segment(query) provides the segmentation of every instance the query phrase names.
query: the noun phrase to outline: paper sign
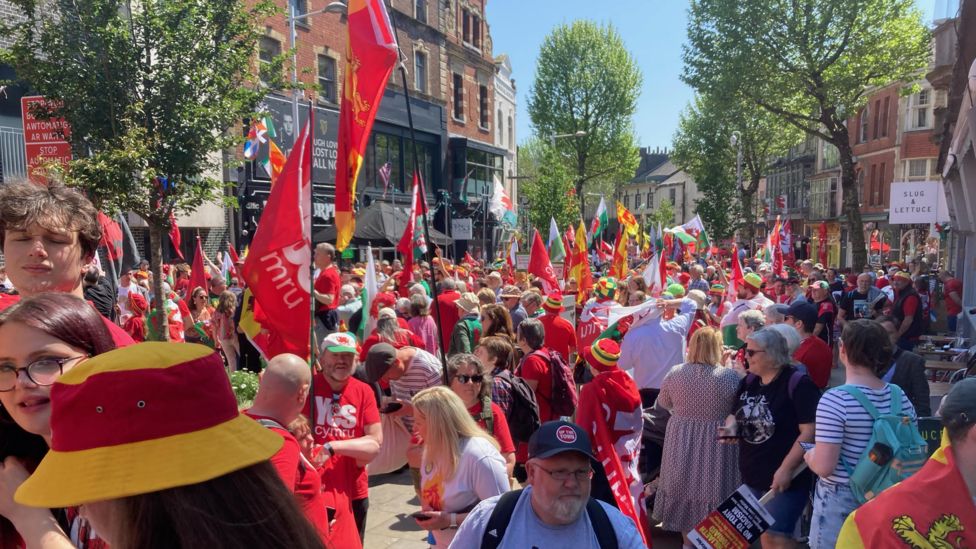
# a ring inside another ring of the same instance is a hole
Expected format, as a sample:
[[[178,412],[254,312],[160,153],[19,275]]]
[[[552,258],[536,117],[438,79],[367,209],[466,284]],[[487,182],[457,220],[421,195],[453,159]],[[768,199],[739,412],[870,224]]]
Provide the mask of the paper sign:
[[[714,511],[711,513],[688,534],[688,538],[694,547],[701,549],[748,549],[773,522],[773,518],[746,486],[742,485]]]
[[[528,269],[529,262],[530,258],[530,254],[516,254],[516,270],[524,271]]]
[[[34,179],[39,179],[33,172],[37,167],[45,162],[53,160],[65,165],[72,160],[71,146],[66,139],[70,136],[70,128],[64,118],[60,117],[48,119],[41,119],[36,117],[32,109],[32,105],[39,104],[46,106],[51,106],[43,96],[23,96],[21,101],[24,135],[25,157],[29,176]]]
[[[473,228],[472,219],[468,218],[451,219],[451,237],[458,241],[462,241],[471,240],[473,237]]]
[[[918,181],[916,182],[892,182],[889,209],[889,224],[923,224],[949,222],[949,213],[942,183],[938,181]]]

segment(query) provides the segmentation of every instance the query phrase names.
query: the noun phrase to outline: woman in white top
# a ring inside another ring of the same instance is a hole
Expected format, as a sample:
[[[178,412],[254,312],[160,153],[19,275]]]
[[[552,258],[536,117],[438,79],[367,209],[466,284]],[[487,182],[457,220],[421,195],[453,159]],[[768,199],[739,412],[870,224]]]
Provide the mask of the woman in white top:
[[[818,475],[809,542],[811,549],[834,548],[840,530],[847,516],[859,506],[850,488],[848,472],[841,460],[853,468],[859,461],[871,437],[874,423],[868,411],[847,391],[835,388],[824,393],[817,407],[815,445],[804,457],[810,469]],[[882,415],[891,411],[892,387],[878,376],[892,364],[893,348],[881,323],[867,319],[846,322],[840,341],[839,359],[845,365],[846,383],[862,393]],[[915,410],[905,393],[901,391],[901,408],[913,421],[917,420]]]
[[[459,525],[479,501],[508,492],[509,484],[505,461],[499,452],[497,442],[475,423],[462,401],[449,387],[437,386],[421,391],[413,397],[415,431],[425,441],[421,468],[420,498],[422,511],[413,515],[419,526],[432,532],[431,546],[438,548],[448,547]]]

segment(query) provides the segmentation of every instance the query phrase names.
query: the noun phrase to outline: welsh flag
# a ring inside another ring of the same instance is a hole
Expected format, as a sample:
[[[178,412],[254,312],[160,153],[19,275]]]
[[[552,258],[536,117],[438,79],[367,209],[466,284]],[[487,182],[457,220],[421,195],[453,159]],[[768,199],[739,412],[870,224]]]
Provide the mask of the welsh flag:
[[[563,245],[562,239],[556,223],[555,219],[551,216],[548,241],[548,250],[551,261],[560,261],[566,258],[566,251]]]
[[[424,257],[427,251],[427,247],[424,235],[424,222],[423,217],[427,211],[423,188],[423,183],[417,171],[413,175],[413,183],[411,211],[403,234],[396,248],[403,255],[403,269],[400,275],[400,281],[401,287],[408,286],[412,279],[414,262]]]
[[[667,277],[665,268],[666,264],[660,251],[656,251],[645,267],[643,274],[643,278],[647,286],[649,294],[656,295],[663,291]]]
[[[237,277],[236,269],[232,261],[232,259],[229,253],[224,253],[223,255],[221,267],[221,275],[227,285],[231,285],[232,280]]]
[[[699,254],[704,251],[707,257],[711,257],[712,253],[710,241],[702,221],[699,215],[695,215],[692,219],[680,226],[685,232],[695,237],[696,241],[696,249]]]
[[[515,213],[513,203],[497,174],[493,175],[494,183],[493,193],[489,205],[489,210],[499,222],[508,227],[514,227],[517,223],[517,217]]]
[[[360,298],[362,305],[361,324],[357,327],[352,327],[361,342],[366,340],[375,328],[376,320],[371,314],[373,300],[378,293],[378,283],[376,275],[375,263],[372,250],[371,245],[367,245],[367,264],[364,284]]]
[[[589,238],[589,242],[592,243],[596,241],[596,239],[601,238],[609,223],[607,209],[604,198],[602,196],[594,217],[591,223]]]

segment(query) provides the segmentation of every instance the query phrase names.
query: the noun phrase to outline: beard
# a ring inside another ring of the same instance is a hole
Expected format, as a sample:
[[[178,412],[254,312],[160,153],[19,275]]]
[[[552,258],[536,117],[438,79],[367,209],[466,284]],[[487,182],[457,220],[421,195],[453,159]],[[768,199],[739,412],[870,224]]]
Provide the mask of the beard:
[[[580,515],[586,503],[587,498],[581,495],[572,497],[569,496],[557,498],[553,503],[550,509],[554,517],[561,522],[568,524],[574,522]]]

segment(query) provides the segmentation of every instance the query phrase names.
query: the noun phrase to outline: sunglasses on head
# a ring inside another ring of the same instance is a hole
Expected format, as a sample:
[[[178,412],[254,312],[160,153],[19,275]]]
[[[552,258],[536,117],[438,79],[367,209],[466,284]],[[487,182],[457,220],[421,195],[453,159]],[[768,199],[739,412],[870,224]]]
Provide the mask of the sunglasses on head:
[[[475,375],[461,375],[457,375],[455,379],[457,379],[459,383],[463,384],[472,383],[483,383],[484,376],[479,374]]]

